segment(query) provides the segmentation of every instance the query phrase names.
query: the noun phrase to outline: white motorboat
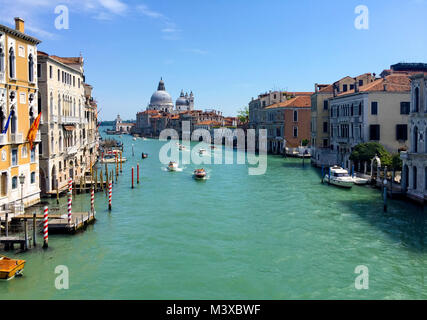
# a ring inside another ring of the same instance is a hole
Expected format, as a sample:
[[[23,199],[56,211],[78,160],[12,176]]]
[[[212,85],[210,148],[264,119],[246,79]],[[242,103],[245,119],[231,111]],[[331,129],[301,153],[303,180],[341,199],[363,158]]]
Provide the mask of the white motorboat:
[[[349,175],[348,171],[338,166],[333,166],[335,167],[330,168],[330,177],[328,172],[324,177],[324,181],[333,185],[344,188],[351,188],[354,184],[354,179]]]
[[[173,172],[176,171],[177,171],[178,167],[178,163],[177,163],[173,161],[171,161],[168,166],[168,170]]]
[[[353,178],[354,184],[359,185],[364,185],[368,184],[369,180],[364,178],[356,177]]]

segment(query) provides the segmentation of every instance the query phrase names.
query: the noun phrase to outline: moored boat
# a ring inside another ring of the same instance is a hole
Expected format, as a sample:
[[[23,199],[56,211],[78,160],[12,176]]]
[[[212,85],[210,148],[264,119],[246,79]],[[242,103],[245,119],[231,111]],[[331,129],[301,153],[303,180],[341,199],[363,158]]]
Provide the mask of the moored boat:
[[[354,182],[353,178],[349,175],[348,171],[338,166],[331,167],[329,173],[325,174],[324,181],[333,185],[344,188],[352,188],[354,184]]]
[[[0,280],[10,280],[14,278],[15,276],[19,276],[22,275],[23,271],[26,261],[24,260],[17,260],[9,258],[5,256],[0,255]]]
[[[369,183],[369,180],[364,178],[356,177],[353,178],[354,184],[359,185],[365,185]]]
[[[107,164],[116,163],[116,156],[114,155],[105,155],[100,161],[100,163],[104,164],[107,163]],[[127,159],[123,157],[117,157],[117,161],[118,163],[122,162],[123,163],[127,161]]]
[[[205,179],[207,175],[206,171],[202,168],[203,169],[196,169],[193,174],[195,179],[202,180],[200,179]]]

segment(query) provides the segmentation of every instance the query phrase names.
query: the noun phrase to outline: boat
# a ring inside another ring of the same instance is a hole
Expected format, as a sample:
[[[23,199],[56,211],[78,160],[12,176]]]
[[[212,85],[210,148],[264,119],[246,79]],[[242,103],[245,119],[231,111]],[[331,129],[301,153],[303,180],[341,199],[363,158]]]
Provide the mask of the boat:
[[[137,138],[135,137],[134,136],[133,141],[137,141]]]
[[[179,148],[179,150],[183,151],[187,149],[186,148],[184,145],[180,145]]]
[[[148,154],[144,153],[142,153],[142,159],[144,159],[148,158]]]
[[[198,180],[205,179],[207,174],[205,170],[203,168],[201,169],[196,169],[194,172],[194,178]]]
[[[114,155],[105,155],[100,161],[100,163],[104,164],[107,163],[107,164],[116,163],[116,156]],[[117,161],[118,163],[122,162],[123,163],[127,161],[127,159],[123,157],[117,157]]]
[[[10,280],[14,278],[15,276],[19,276],[23,274],[23,270],[26,262],[25,260],[17,260],[9,258],[5,256],[0,255],[0,280]]]
[[[365,185],[369,183],[369,180],[364,178],[356,177],[353,178],[354,184],[359,185]]]
[[[209,148],[211,148],[211,150],[213,150],[217,149],[217,147],[213,145]]]
[[[172,172],[177,171],[178,167],[178,163],[177,163],[173,161],[171,161],[168,166],[168,170]]]
[[[206,149],[203,149],[203,148],[199,150],[199,155],[205,155],[207,153]]]
[[[325,181],[336,186],[344,188],[350,188],[354,185],[354,181],[352,177],[349,175],[348,171],[339,166],[335,166],[330,168],[330,177],[328,172],[325,176],[323,181]]]

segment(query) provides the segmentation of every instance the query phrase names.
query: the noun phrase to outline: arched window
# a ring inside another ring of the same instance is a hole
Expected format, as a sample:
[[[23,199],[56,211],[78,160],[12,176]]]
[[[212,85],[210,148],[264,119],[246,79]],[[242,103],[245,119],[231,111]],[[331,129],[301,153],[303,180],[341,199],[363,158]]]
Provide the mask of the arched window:
[[[3,113],[3,108],[1,108],[0,111],[0,133],[2,133],[4,129],[5,123],[6,118],[4,112]]]
[[[33,82],[34,80],[34,65],[33,56],[34,55],[30,54],[28,60],[29,79],[29,82]]]
[[[11,133],[14,134],[17,132],[17,118],[16,113],[13,107],[12,106],[11,117]]]
[[[10,48],[9,53],[9,74],[10,78],[15,78],[15,56],[14,49],[12,48]]]
[[[59,93],[58,95],[58,117],[62,116],[61,115],[61,97]]]
[[[63,139],[61,135],[59,138],[59,151],[62,152],[63,150]]]
[[[53,95],[51,91],[50,96],[50,103],[49,101],[50,107],[50,114],[53,115]]]
[[[425,182],[424,186],[426,191],[427,191],[427,167],[425,167]]]
[[[76,102],[74,98],[73,105],[73,115],[75,118],[76,114]]]
[[[414,153],[417,153],[418,151],[418,128],[415,126],[413,130],[413,149]]]
[[[419,94],[419,90],[418,86],[415,90],[415,105],[414,112],[419,112],[420,98]]]
[[[416,190],[417,188],[417,168],[415,165],[413,168],[413,190]]]
[[[51,152],[54,152],[54,138],[52,135],[51,140]]]

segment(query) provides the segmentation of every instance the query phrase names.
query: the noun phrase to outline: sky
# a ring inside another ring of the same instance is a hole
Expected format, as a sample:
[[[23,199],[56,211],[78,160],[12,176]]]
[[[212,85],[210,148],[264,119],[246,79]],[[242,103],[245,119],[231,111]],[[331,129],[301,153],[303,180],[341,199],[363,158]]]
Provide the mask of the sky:
[[[25,20],[26,33],[43,40],[38,49],[57,56],[84,56],[85,62],[86,82],[94,86],[94,96],[98,103],[101,120],[113,120],[119,113],[123,119],[135,119],[137,112],[145,110],[156,87],[162,76],[167,90],[175,101],[182,90],[194,92],[196,109],[217,109],[232,117],[254,97],[269,90],[314,91],[314,83],[331,83],[347,75],[352,76],[368,72],[378,73],[398,62],[427,62],[427,0],[261,0],[40,0],[0,0],[0,24],[14,26],[14,17],[19,16]],[[57,29],[54,22],[62,12],[54,13],[57,5],[66,5],[69,13],[69,29]],[[355,21],[359,15],[355,10],[360,5],[365,5],[369,11],[369,29],[355,28]]]

